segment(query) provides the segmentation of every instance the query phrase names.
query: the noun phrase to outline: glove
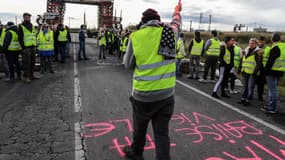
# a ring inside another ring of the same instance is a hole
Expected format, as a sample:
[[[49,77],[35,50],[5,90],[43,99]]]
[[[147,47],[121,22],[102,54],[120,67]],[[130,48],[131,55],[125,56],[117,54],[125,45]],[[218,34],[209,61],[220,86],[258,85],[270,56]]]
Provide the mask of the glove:
[[[181,0],[179,0],[178,4],[176,5],[175,10],[177,12],[181,12],[182,8],[182,5]]]

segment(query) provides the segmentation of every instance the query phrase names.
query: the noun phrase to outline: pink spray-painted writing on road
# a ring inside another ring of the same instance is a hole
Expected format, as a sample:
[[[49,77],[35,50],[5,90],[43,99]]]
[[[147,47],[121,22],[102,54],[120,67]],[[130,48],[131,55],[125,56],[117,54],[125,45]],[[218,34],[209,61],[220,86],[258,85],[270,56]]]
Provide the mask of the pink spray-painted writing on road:
[[[193,144],[203,144],[207,138],[207,144],[210,138],[216,143],[229,143],[231,147],[237,147],[242,149],[242,154],[235,154],[228,151],[229,147],[225,147],[225,149],[217,151],[220,156],[210,156],[203,159],[206,160],[263,160],[265,155],[274,160],[281,160],[285,159],[285,142],[276,136],[270,135],[269,136],[265,135],[263,131],[257,128],[244,120],[238,120],[227,122],[220,122],[215,118],[195,112],[193,112],[190,117],[184,113],[174,114],[171,120],[171,129],[172,135],[181,136],[186,136],[184,140]],[[109,148],[116,151],[120,156],[124,156],[122,148],[127,145],[131,145],[131,139],[129,138],[134,130],[130,119],[119,119],[117,120],[110,120],[106,122],[89,123],[84,125],[83,124],[85,133],[81,135],[86,139],[90,138],[111,137],[111,142],[112,144]],[[155,144],[151,135],[147,133],[145,150],[155,150]],[[267,138],[267,140],[279,147],[277,150],[258,142],[256,137],[259,137],[263,139]],[[115,133],[122,133],[123,127],[127,131],[127,135],[120,137]],[[171,147],[176,147],[178,143],[171,143]]]

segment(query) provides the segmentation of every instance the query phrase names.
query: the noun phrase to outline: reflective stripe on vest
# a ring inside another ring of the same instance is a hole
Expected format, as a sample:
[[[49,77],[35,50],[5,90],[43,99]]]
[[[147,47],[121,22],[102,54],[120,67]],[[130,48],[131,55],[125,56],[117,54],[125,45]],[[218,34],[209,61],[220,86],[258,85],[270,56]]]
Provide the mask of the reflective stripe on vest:
[[[8,51],[20,51],[21,50],[21,46],[18,39],[18,34],[14,31],[12,30],[7,31],[10,32],[12,35],[11,41],[8,47]]]
[[[183,44],[184,43],[182,39],[178,39],[176,49],[177,50],[176,57],[178,59],[184,58],[184,54],[181,52],[181,48]]]
[[[224,60],[226,64],[230,64],[231,56],[231,55],[230,51],[226,48],[225,50],[225,54],[223,58],[223,60]]]
[[[267,46],[264,48],[263,59],[263,66],[265,66],[268,60],[271,48]]]
[[[6,33],[6,31],[3,27],[0,37],[0,46],[3,46],[4,41]]]
[[[285,72],[285,43],[280,42],[276,44],[280,50],[280,56],[276,59],[272,68],[272,70],[277,71]]]
[[[36,34],[35,29],[36,28],[32,27],[32,32],[25,27],[24,25],[19,25],[21,26],[23,30],[23,35],[24,33],[23,37],[24,45],[25,47],[36,46]]]
[[[198,43],[194,38],[193,41],[193,45],[191,51],[191,53],[189,54],[196,56],[201,56],[202,51],[203,49],[204,41],[202,40]]]
[[[38,44],[38,50],[41,51],[53,51],[54,49],[54,45],[53,32],[49,30],[45,35],[42,30],[41,32],[40,30],[40,32],[37,38]]]
[[[59,31],[58,40],[60,42],[67,42],[68,41],[67,36],[67,31],[65,28],[64,31]]]
[[[235,46],[234,49],[234,67],[237,68],[239,67],[240,63],[240,49],[242,48]]]
[[[244,56],[243,55],[242,64],[242,69],[241,71],[246,73],[249,74],[253,74],[254,70],[256,66],[255,54],[252,55],[248,57]]]
[[[163,27],[147,27],[134,32],[131,35],[132,45],[136,62],[136,67],[134,72],[133,85],[133,89],[139,91],[153,91],[171,88],[175,87],[176,81],[175,73],[176,67],[175,60],[165,60],[163,56],[158,54],[157,52],[159,48]]]
[[[213,38],[211,40],[211,44],[207,52],[207,55],[210,56],[219,56],[220,54],[220,41]]]

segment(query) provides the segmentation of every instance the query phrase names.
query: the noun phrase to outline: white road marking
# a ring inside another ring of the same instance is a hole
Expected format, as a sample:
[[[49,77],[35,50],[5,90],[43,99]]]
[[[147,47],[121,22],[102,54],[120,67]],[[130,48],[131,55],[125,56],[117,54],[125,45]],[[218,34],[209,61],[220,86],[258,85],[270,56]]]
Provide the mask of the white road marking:
[[[185,83],[181,81],[177,80],[176,82],[181,85],[187,88],[204,96],[226,107],[236,112],[237,112],[242,115],[259,123],[275,131],[284,135],[285,135],[285,130],[271,124],[261,119],[256,117],[253,115],[243,111],[227,103],[222,101],[222,100],[217,99],[206,93]]]
[[[78,113],[82,114],[82,106],[80,85],[79,74],[78,70],[77,65],[76,48],[74,43],[73,45],[74,59],[74,110],[77,114]],[[74,125],[74,129],[75,145],[75,160],[84,160],[86,159],[84,147],[85,145],[86,147],[84,139],[82,139],[81,132],[81,126],[80,122],[76,122]]]

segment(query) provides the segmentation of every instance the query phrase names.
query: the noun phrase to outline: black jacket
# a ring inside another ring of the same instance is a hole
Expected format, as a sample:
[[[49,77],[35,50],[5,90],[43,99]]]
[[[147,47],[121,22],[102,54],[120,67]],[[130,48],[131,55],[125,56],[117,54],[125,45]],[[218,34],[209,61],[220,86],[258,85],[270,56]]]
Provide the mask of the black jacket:
[[[275,62],[278,57],[280,57],[281,53],[279,48],[280,47],[276,46],[274,47],[270,50],[270,52],[269,57],[265,67],[264,69],[264,73],[265,75],[269,75],[273,76],[282,77],[284,73],[280,71],[275,71],[271,69]]]
[[[85,42],[85,34],[83,30],[80,30],[79,35],[79,41],[81,42]]]
[[[23,29],[20,25],[18,28],[18,31],[19,41],[22,48],[25,49],[24,42],[24,34]],[[33,28],[33,24],[31,23],[23,22],[21,25],[25,26],[28,30],[32,32]],[[33,47],[37,47],[35,46],[30,46]]]
[[[4,40],[3,47],[2,49],[4,53],[10,54],[15,53],[19,53],[19,51],[8,51],[8,48],[10,44],[12,39],[12,35],[10,31],[9,33],[9,30],[12,30],[16,32],[17,34],[17,27],[15,26],[13,26],[11,27],[6,30],[6,34]]]

